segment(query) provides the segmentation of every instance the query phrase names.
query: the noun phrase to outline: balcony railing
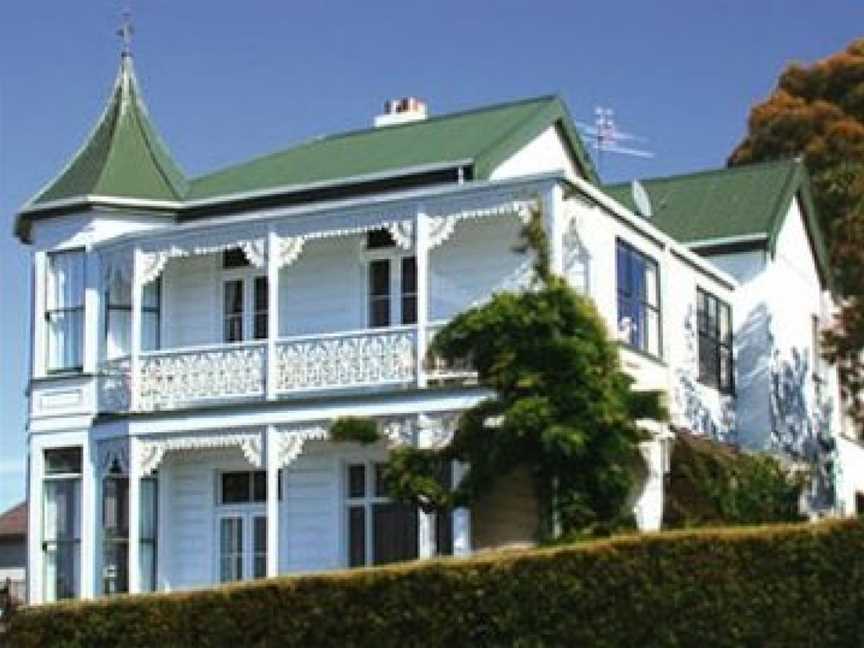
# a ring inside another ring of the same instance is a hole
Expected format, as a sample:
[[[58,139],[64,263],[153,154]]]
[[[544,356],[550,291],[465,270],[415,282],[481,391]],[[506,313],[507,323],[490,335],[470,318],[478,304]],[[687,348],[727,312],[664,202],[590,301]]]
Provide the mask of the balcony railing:
[[[103,363],[100,384],[100,410],[118,412],[133,409],[140,411],[168,410],[221,402],[239,402],[261,400],[267,397],[284,397],[306,393],[381,387],[406,387],[418,384],[417,331],[415,325],[281,338],[275,344],[272,390],[268,388],[268,344],[267,340],[145,352],[140,355],[137,385],[138,398],[133,400],[130,359],[126,356]],[[450,366],[432,357],[421,367],[425,377],[436,382],[469,379],[474,375],[467,365]],[[436,323],[428,328],[430,339],[444,323]]]

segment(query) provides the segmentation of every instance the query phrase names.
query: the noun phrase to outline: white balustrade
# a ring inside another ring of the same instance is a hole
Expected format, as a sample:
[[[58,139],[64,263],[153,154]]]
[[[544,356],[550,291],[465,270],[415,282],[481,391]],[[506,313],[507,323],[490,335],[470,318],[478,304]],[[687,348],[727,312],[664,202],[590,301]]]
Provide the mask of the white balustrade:
[[[418,364],[415,326],[396,327],[281,338],[276,342],[275,371],[269,373],[275,380],[275,394],[282,396],[294,393],[382,386],[409,386],[416,383]],[[138,411],[168,410],[217,402],[264,400],[267,396],[267,341],[237,343],[145,352],[140,355]],[[106,412],[122,412],[131,410],[131,364],[128,356],[103,362],[100,366],[99,389],[100,410]],[[426,364],[429,379],[439,381],[471,381],[477,377],[469,362],[446,363],[440,358],[428,357]],[[427,328],[429,340],[446,324],[438,321]]]
[[[443,358],[430,353],[425,360],[426,372],[429,380],[444,381],[476,381],[476,373],[469,359],[462,359],[452,362],[448,362]],[[445,327],[447,322],[440,321],[430,324],[427,328],[428,341],[431,345],[437,333]]]
[[[139,388],[139,407],[143,412],[199,404],[203,402],[244,399],[259,399],[264,397],[266,343],[262,341],[247,343],[228,344],[177,350],[141,353]]]
[[[281,339],[277,344],[276,355],[277,392],[282,393],[315,390],[339,389],[355,387],[408,383],[416,379],[416,331],[414,327],[396,327],[385,329],[375,329]]]

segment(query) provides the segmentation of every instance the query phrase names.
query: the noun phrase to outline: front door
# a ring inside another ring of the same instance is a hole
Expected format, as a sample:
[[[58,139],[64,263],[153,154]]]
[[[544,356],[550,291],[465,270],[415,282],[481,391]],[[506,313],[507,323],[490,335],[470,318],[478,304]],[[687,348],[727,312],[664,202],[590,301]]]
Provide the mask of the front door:
[[[218,523],[219,555],[219,578],[221,582],[226,582],[266,577],[266,516],[263,511],[259,512],[244,511],[219,514]]]

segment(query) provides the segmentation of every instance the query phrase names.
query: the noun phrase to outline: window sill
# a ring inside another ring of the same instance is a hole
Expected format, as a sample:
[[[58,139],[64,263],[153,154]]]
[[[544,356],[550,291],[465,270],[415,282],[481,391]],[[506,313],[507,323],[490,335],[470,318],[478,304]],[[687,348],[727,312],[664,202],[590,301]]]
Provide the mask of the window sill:
[[[667,365],[663,358],[646,351],[645,351],[626,342],[618,341],[617,344],[620,350],[625,350],[643,358],[665,367]]]

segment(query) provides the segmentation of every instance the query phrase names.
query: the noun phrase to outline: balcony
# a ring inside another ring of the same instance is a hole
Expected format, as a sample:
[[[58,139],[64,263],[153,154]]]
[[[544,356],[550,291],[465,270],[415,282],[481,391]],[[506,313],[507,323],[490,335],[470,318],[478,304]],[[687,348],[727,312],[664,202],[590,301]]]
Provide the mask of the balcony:
[[[137,380],[132,381],[131,358],[123,357],[104,362],[100,369],[99,401],[102,412],[161,411],[228,403],[240,403],[364,389],[403,389],[421,387],[429,383],[466,383],[476,379],[467,362],[452,366],[435,357],[418,364],[418,331],[416,326],[393,327],[280,338],[273,341],[273,347],[265,340],[144,352],[140,353]],[[445,324],[437,321],[426,328],[430,340]]]

